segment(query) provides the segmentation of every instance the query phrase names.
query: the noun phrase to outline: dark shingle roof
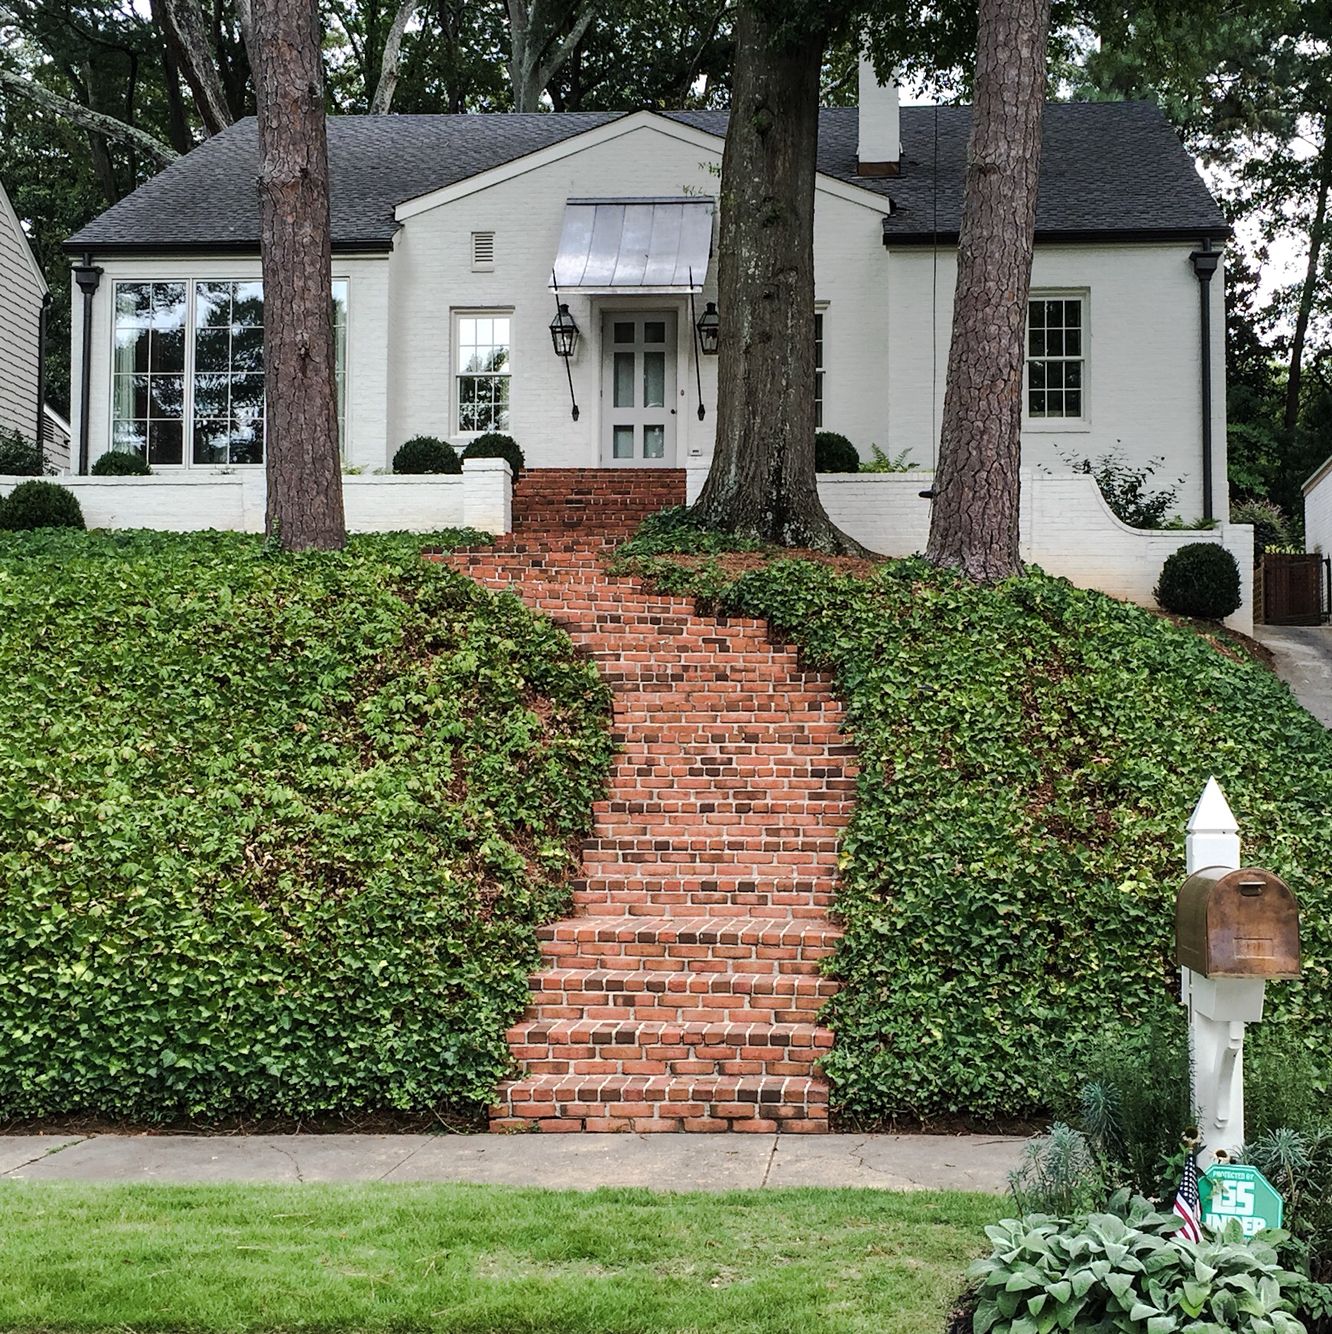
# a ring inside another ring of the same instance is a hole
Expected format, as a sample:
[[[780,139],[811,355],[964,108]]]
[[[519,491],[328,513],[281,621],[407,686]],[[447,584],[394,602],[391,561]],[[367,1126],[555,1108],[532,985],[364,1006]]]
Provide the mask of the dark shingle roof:
[[[1151,104],[1052,104],[1047,107],[1037,228],[1041,236],[1172,235],[1194,237],[1226,235],[1224,219],[1162,114]],[[396,228],[393,213],[396,205],[568,139],[617,118],[619,112],[472,115],[348,116],[328,120],[334,246],[340,250],[387,249]],[[257,250],[259,233],[257,124],[249,117],[203,143],[83,228],[65,243],[70,251]],[[885,221],[885,240],[908,242],[957,235],[970,111],[965,107],[909,107],[902,109],[903,173],[890,179],[855,175],[857,116],[855,108],[823,110],[820,122],[819,168],[825,174],[892,199],[894,212]],[[715,136],[725,134],[725,111],[671,112],[671,117]],[[938,192],[934,189],[937,129]]]

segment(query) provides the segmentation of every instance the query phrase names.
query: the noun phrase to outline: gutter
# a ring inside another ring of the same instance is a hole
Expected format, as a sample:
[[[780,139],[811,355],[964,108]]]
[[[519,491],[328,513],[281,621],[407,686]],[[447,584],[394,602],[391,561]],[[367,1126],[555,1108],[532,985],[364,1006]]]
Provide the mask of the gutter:
[[[93,264],[93,255],[89,251],[82,256],[82,262],[73,266],[72,275],[83,296],[80,377],[80,408],[77,474],[87,475],[89,466],[89,422],[91,387],[92,332],[93,300],[99,286],[103,270]]]
[[[1034,244],[1038,246],[1063,244],[1090,245],[1130,242],[1152,243],[1195,242],[1202,238],[1205,246],[1214,241],[1223,243],[1232,237],[1232,227],[1219,226],[1203,230],[1174,228],[1115,228],[1076,230],[1045,229],[1035,232]],[[936,243],[954,245],[960,240],[957,229],[935,232],[930,230],[894,231],[894,218],[884,217],[882,229],[882,242],[885,248],[931,246]]]
[[[44,459],[44,452],[46,417],[45,403],[46,397],[46,359],[49,313],[52,302],[51,292],[47,291],[43,295],[42,303],[38,315],[38,350],[36,424],[35,439],[39,455]]]
[[[1212,474],[1213,454],[1212,411],[1211,280],[1220,262],[1220,252],[1213,249],[1211,237],[1203,239],[1202,248],[1191,253],[1190,258],[1199,286],[1199,298],[1202,433],[1201,438],[1203,481],[1203,521],[1210,521],[1215,518]]]

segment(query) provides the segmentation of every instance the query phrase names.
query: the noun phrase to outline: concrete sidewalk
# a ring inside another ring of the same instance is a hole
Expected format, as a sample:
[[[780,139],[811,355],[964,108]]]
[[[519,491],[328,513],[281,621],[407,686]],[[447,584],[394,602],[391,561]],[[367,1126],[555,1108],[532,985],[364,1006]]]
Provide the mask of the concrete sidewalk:
[[[1020,1157],[1022,1138],[999,1136],[858,1135],[795,1136],[706,1134],[446,1135],[267,1135],[243,1136],[113,1135],[0,1136],[0,1175],[4,1180],[162,1183],[457,1182],[582,1189],[633,1186],[672,1190],[721,1190],[804,1186],[1005,1191],[1007,1173]]]

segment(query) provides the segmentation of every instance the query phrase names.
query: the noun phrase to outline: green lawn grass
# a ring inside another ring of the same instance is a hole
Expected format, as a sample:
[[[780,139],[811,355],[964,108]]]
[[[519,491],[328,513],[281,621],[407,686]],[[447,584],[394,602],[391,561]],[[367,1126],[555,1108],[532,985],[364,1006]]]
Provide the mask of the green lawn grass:
[[[0,1189],[0,1329],[155,1331],[385,1330],[530,1332],[729,1331],[938,1334],[961,1284],[961,1269],[986,1246],[980,1229],[1002,1213],[1003,1201],[981,1195],[812,1189],[673,1195],[626,1189],[580,1193],[475,1186],[247,1187],[91,1186],[31,1182]]]

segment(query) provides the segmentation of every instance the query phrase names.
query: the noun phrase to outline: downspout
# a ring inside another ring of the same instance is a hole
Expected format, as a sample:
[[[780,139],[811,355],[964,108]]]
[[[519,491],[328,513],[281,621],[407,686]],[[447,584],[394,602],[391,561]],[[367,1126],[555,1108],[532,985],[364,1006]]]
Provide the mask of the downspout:
[[[85,253],[80,264],[73,266],[73,277],[83,295],[80,382],[80,408],[78,474],[87,475],[89,463],[89,420],[91,388],[92,332],[93,298],[99,286],[103,270],[93,264],[93,255]]]
[[[1211,310],[1210,290],[1212,277],[1218,266],[1221,252],[1213,250],[1211,238],[1205,238],[1201,250],[1192,252],[1190,257],[1199,286],[1200,308],[1202,447],[1203,493],[1203,520],[1208,523],[1214,519],[1213,470]]]
[[[36,422],[35,440],[39,454],[44,460],[45,426],[46,372],[46,359],[49,312],[52,301],[49,291],[44,293],[38,317],[38,350]]]

